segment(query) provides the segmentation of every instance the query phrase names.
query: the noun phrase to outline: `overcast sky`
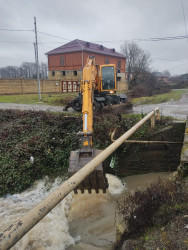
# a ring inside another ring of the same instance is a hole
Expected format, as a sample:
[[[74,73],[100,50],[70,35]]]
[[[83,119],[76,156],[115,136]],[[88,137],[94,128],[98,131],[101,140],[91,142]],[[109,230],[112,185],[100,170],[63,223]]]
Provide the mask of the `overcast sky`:
[[[33,42],[35,41],[34,26],[34,15],[37,20],[37,27],[39,32],[47,33],[58,37],[38,33],[39,43],[39,60],[43,62],[48,62],[45,53],[70,41],[76,39],[99,43],[109,48],[114,48],[120,52],[120,47],[123,41],[138,39],[186,36],[188,27],[188,0],[52,0],[34,0],[30,1],[26,0],[0,0],[0,67],[11,65],[19,65],[25,61],[34,62],[34,49]],[[138,41],[137,44],[145,50],[150,52],[152,60],[151,69],[157,71],[169,70],[172,75],[179,74],[188,73],[188,38],[183,39],[164,40],[156,41]],[[31,30],[29,31],[6,31],[8,30]]]

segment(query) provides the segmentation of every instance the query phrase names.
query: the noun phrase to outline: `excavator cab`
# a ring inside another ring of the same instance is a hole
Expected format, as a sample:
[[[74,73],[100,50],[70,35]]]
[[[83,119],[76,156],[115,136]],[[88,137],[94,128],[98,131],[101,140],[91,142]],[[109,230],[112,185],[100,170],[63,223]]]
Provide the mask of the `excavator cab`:
[[[101,66],[100,67],[100,75],[102,84],[101,85],[101,92],[110,92],[110,91],[114,93],[116,89],[116,81],[115,66],[113,65],[103,65]]]
[[[90,161],[102,151],[94,148],[92,143],[93,137],[93,116],[94,94],[94,90],[99,92],[108,92],[116,90],[116,72],[115,65],[100,65],[100,73],[98,72],[98,68],[95,62],[95,57],[89,57],[86,65],[83,69],[83,79],[81,82],[82,104],[83,126],[83,131],[78,133],[81,137],[81,145],[79,149],[71,152],[69,163],[68,173],[70,177],[78,171]],[[102,164],[101,164],[74,190],[75,194],[80,189],[82,194],[86,189],[90,194],[94,189],[98,193],[100,189],[105,193],[108,186],[108,182],[104,172]]]

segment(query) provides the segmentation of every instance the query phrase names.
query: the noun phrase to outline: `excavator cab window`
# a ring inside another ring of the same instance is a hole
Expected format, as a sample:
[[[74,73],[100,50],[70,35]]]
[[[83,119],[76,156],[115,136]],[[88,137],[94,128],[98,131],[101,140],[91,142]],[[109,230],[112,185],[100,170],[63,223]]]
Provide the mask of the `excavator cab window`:
[[[102,67],[101,72],[102,70],[102,90],[114,90],[115,88],[115,77],[114,68],[113,66],[110,66],[106,67]]]

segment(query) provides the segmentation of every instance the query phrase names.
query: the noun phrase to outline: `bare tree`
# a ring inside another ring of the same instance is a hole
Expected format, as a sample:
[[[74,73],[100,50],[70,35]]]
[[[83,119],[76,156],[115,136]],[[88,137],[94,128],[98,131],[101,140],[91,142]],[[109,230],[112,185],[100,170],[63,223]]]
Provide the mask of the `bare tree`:
[[[23,62],[20,67],[14,66],[9,66],[0,68],[0,78],[21,78],[19,77],[28,78],[32,78],[36,79],[37,74],[36,71],[36,65],[35,63],[27,62]],[[47,64],[45,63],[41,63],[40,66],[40,77],[46,79],[47,79],[47,73],[48,69],[47,68]]]
[[[41,63],[40,68],[40,77],[44,79],[47,79],[48,77],[47,73],[48,71],[47,64],[45,63]]]
[[[125,43],[121,45],[121,53],[125,55],[126,57],[126,68],[127,76],[129,84],[133,86],[137,84],[137,80],[142,77],[143,77],[144,73],[144,72],[148,71],[149,67],[150,62],[151,64],[150,53],[145,51],[141,48],[135,43],[131,42],[125,42]]]
[[[162,75],[166,77],[170,78],[171,76],[170,72],[167,70],[166,70],[162,72]]]

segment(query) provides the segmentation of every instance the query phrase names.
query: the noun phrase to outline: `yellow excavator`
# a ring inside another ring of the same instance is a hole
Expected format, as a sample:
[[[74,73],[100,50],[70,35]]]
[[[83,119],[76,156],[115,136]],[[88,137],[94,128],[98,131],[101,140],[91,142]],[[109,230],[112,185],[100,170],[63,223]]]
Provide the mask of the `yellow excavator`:
[[[78,133],[81,137],[81,145],[80,149],[71,152],[69,163],[69,167],[68,172],[70,177],[74,174],[91,160],[97,155],[102,151],[95,148],[94,150],[92,141],[93,137],[93,112],[97,107],[98,103],[112,102],[113,99],[115,103],[119,103],[119,97],[113,95],[116,91],[116,68],[114,64],[101,65],[98,67],[95,63],[95,57],[88,57],[87,63],[83,70],[83,80],[81,81],[80,92],[80,98],[82,103],[83,125],[83,131]],[[95,171],[84,180],[74,191],[76,194],[77,190],[81,190],[82,194],[86,189],[90,194],[93,188],[97,193],[102,189],[104,193],[108,187],[108,182],[106,178],[104,173],[102,164],[100,164]],[[78,108],[80,105],[80,100],[77,104]]]

